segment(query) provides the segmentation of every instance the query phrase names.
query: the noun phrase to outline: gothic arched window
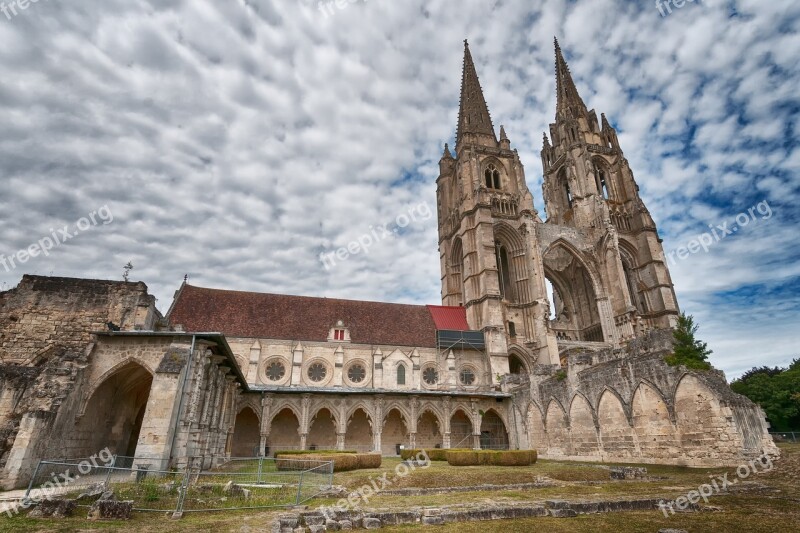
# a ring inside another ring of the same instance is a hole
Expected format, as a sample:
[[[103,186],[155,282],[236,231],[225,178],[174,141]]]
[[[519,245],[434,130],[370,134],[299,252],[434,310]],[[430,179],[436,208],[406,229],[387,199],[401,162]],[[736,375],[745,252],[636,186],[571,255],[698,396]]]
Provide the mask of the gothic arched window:
[[[484,173],[485,183],[486,187],[492,189],[501,189],[500,177],[500,173],[498,169],[493,164],[489,164]]]
[[[405,385],[406,383],[406,368],[404,364],[399,364],[397,368],[397,385]]]
[[[497,246],[497,254],[496,254],[498,273],[498,279],[502,298],[510,301],[514,301],[514,294],[511,271],[509,258],[507,250],[505,246],[501,244]]]

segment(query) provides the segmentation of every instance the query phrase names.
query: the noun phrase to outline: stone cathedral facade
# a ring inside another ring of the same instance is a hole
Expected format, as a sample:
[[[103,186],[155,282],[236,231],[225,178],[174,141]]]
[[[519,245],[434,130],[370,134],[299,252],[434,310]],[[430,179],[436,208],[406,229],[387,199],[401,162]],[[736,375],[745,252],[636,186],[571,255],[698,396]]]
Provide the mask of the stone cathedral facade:
[[[16,288],[0,293],[0,483],[7,488],[24,485],[40,458],[85,458],[105,448],[153,468],[181,467],[191,462],[208,467],[234,456],[272,455],[279,449],[354,449],[396,455],[401,447],[536,448],[543,457],[692,465],[725,465],[777,451],[768,434],[763,412],[747,399],[731,392],[721,371],[695,372],[665,365],[679,309],[658,234],[611,124],[584,104],[556,42],[556,114],[542,145],[544,219],[535,209],[522,164],[503,127],[495,131],[470,51],[466,43],[455,148],[445,147],[436,184],[443,305],[422,306],[243,292],[199,287],[183,282],[166,316],[161,315],[144,283],[25,276]]]

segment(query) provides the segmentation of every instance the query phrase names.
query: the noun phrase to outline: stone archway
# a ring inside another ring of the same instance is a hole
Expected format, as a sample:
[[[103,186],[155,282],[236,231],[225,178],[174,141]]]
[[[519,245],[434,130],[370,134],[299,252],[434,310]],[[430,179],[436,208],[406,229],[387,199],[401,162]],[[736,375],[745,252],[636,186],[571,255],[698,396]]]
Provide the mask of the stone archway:
[[[71,439],[67,439],[64,446],[65,454],[71,457],[88,457],[107,447],[114,454],[122,456],[134,456],[145,417],[153,377],[146,368],[135,362],[129,362],[110,375],[96,388],[87,402],[82,416],[76,425]]]
[[[335,418],[328,408],[321,408],[314,416],[310,425],[307,437],[307,447],[311,450],[332,450],[336,449],[337,441],[336,430],[337,426]]]
[[[349,450],[355,450],[361,452],[367,452],[372,451],[373,445],[373,434],[371,421],[364,409],[358,407],[350,416],[347,422],[347,427],[345,435],[345,448]]]
[[[274,455],[275,451],[286,450],[296,450],[301,448],[301,441],[299,431],[300,424],[297,416],[290,408],[285,407],[274,416],[271,422],[268,443],[269,450],[268,454]]]
[[[473,448],[474,445],[473,440],[474,434],[472,421],[469,417],[463,410],[459,409],[452,415],[450,423],[450,448]]]
[[[409,448],[409,437],[410,433],[404,418],[401,412],[396,408],[389,411],[385,419],[381,439],[381,452],[383,456],[398,455],[398,446],[402,445]]]
[[[497,413],[492,408],[483,414],[481,421],[481,430],[480,439],[481,449],[488,449],[505,450],[509,448],[509,442],[508,433],[503,421]]]
[[[232,457],[254,457],[259,455],[260,437],[260,422],[256,413],[249,407],[245,407],[237,415],[235,421],[231,453]]]
[[[443,436],[438,418],[432,411],[426,409],[419,417],[417,422],[416,445],[417,448],[441,448],[443,445]]]

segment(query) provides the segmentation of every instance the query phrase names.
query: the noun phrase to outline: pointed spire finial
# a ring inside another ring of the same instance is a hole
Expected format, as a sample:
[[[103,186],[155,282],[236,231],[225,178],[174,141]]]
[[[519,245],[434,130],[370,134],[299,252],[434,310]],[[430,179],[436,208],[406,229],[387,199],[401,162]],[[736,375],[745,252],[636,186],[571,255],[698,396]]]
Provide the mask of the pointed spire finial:
[[[184,277],[183,282],[186,283],[188,279],[188,273],[184,275]]]
[[[546,132],[544,133],[543,134],[543,146],[547,147],[550,146],[549,138],[548,137]]]
[[[474,134],[481,140],[488,143],[490,141],[497,142],[490,115],[476,71],[467,40],[464,40],[464,54],[460,105],[456,137],[456,147],[457,151],[465,133]]]
[[[444,143],[444,149],[443,153],[442,158],[447,159],[452,159],[452,155],[449,149],[449,147],[448,143]]]
[[[577,90],[568,66],[565,60],[557,38],[554,38],[555,54],[555,68],[557,88],[557,116],[571,107],[577,107],[584,113],[588,113],[587,109]]]
[[[508,140],[508,138],[507,136],[503,125],[501,125],[500,130],[500,140]]]

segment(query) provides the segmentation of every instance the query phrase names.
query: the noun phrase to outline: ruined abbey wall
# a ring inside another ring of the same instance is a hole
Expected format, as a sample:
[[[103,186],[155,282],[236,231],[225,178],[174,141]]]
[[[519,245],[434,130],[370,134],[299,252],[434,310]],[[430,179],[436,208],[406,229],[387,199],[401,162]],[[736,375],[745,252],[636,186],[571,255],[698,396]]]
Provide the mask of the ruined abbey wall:
[[[623,349],[575,350],[566,356],[567,366],[563,369],[551,367],[537,367],[531,376],[509,376],[503,388],[512,391],[518,431],[528,446],[538,449],[543,457],[583,460],[677,464],[691,466],[735,465],[764,453],[778,454],[777,448],[769,435],[763,411],[749,399],[732,392],[720,370],[693,371],[667,365],[663,357],[671,353],[672,335],[671,330],[657,330],[635,340]]]

